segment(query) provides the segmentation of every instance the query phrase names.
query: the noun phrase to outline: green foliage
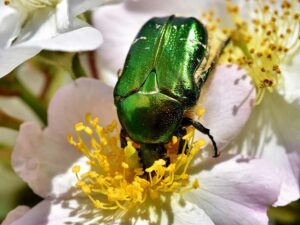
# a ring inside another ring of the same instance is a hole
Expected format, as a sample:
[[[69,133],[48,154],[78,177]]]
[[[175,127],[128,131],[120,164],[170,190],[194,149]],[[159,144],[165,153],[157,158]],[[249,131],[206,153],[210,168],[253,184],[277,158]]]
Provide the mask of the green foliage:
[[[300,200],[298,200],[284,207],[273,207],[269,210],[268,214],[272,225],[299,225],[300,223]]]

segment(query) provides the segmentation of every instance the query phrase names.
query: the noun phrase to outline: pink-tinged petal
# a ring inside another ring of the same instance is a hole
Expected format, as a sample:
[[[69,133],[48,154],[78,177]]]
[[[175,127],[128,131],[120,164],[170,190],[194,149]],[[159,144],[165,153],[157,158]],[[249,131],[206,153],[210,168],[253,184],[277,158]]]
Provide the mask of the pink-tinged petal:
[[[300,188],[299,175],[299,169],[297,171],[296,167],[300,168],[299,167],[299,150],[288,154],[289,149],[285,146],[282,139],[272,132],[269,133],[263,133],[270,138],[268,138],[268,142],[261,140],[260,144],[264,147],[260,147],[260,156],[264,159],[272,163],[277,167],[279,171],[277,175],[283,179],[283,185],[282,183],[280,194],[276,203],[274,203],[274,206],[283,206],[288,204],[300,198],[300,193],[299,186]]]
[[[300,198],[300,165],[299,167],[300,163],[300,152],[294,152],[289,154],[288,153],[288,157],[290,162],[291,168],[293,172],[294,176],[296,182],[298,182],[298,198]]]
[[[22,217],[10,225],[23,225],[27,224],[34,225],[47,225],[70,224],[90,224],[98,222],[97,224],[106,224],[101,222],[102,217],[100,212],[88,207],[90,202],[84,201],[79,201],[76,199],[71,200],[62,201],[58,200],[45,200],[40,203],[34,207]]]
[[[169,16],[170,15],[175,14],[179,16],[189,17],[193,16],[199,18],[202,12],[209,9],[214,9],[222,11],[225,10],[225,6],[224,2],[219,0],[208,1],[188,0],[190,1],[174,0],[150,0],[152,1],[144,0],[137,1],[135,0],[128,0],[121,4],[113,5],[108,5],[100,8],[94,12],[92,20],[95,27],[100,30],[103,36],[104,44],[98,49],[98,67],[101,72],[101,78],[108,84],[113,86],[117,80],[117,71],[122,68],[129,48],[139,30],[146,21],[153,17]]]
[[[216,68],[215,74],[212,74],[212,80],[207,82],[204,86],[204,90],[201,94],[201,98],[200,103],[206,110],[202,120],[203,124],[208,128],[216,141],[219,149],[225,148],[224,147],[237,136],[247,121],[251,113],[255,99],[255,89],[251,84],[251,80],[246,74],[244,70],[240,69],[236,66],[229,67],[225,65],[221,65]]]
[[[154,210],[149,207],[137,208],[124,216],[120,216],[120,212],[106,211],[94,208],[88,198],[80,198],[68,200],[44,200],[33,208],[22,217],[11,224],[12,225],[22,225],[26,224],[35,225],[43,225],[72,224],[112,224],[116,225],[120,224],[137,224],[141,225],[160,224],[189,225],[199,225],[197,224],[213,225],[213,223],[203,210],[193,203],[181,201],[177,198],[172,198],[167,204],[169,208],[160,208],[166,205],[157,206],[161,214],[159,214]]]
[[[79,122],[84,120],[87,113],[90,112],[94,116],[98,116],[101,125],[106,125],[112,122],[112,120],[117,120],[116,110],[113,101],[113,89],[105,85],[101,81],[87,78],[81,78],[66,86],[59,90],[53,98],[49,106],[48,115],[48,126],[51,131],[64,140],[67,134],[73,133],[74,125]]]
[[[17,207],[8,213],[5,219],[2,223],[2,225],[8,225],[12,224],[12,223],[20,218],[31,209],[27,206],[19,206]]]
[[[124,1],[122,0],[88,0],[84,1],[78,0],[68,0],[70,1],[69,5],[72,16],[76,16],[88,10],[93,9],[101,5],[109,4],[113,4],[118,3]]]
[[[260,225],[268,225],[267,210],[277,199],[280,189],[281,181],[276,168],[269,165],[266,160],[256,159],[250,159],[239,156],[233,158],[223,155],[217,159],[212,159],[204,164],[199,174],[190,178],[198,178],[200,183],[199,189],[187,193],[184,198],[196,204],[204,210],[216,224],[229,225],[247,225],[251,224]]]
[[[17,138],[15,148],[12,155],[12,164],[15,170],[19,175],[32,189],[35,193],[43,197],[54,197],[66,193],[69,189],[75,185],[76,181],[75,175],[69,170],[72,166],[82,155],[78,152],[64,140],[60,138],[56,138],[56,136],[47,129],[44,131],[36,124],[32,122],[27,122],[21,125],[19,136]],[[58,180],[59,182],[54,182]]]
[[[79,122],[84,120],[87,112],[99,117],[101,125],[106,125],[117,118],[113,102],[113,96],[112,89],[101,82],[97,80],[82,78],[60,89],[53,98],[49,106],[49,110],[48,114],[49,118],[49,126],[43,131],[39,126],[34,123],[28,122],[22,125],[16,143],[12,158],[12,162],[15,170],[29,185],[38,195],[45,197],[55,197],[63,194],[73,187],[76,181],[75,177],[71,170],[72,165],[77,162],[82,155],[71,146],[67,141],[67,135],[73,133],[74,125]]]
[[[296,105],[287,103],[283,97],[276,93],[270,94],[266,93],[263,102],[254,109],[250,119],[235,143],[233,145],[235,150],[242,153],[263,158],[274,164],[278,168],[280,172],[277,176],[281,176],[284,181],[278,202],[274,205],[278,206],[285,205],[299,198],[300,197],[299,186],[299,176],[295,175],[288,153],[299,152],[300,146],[300,126],[299,109]]]
[[[295,152],[287,154],[284,151],[281,157],[281,161],[280,166],[282,174],[280,175],[285,178],[283,185],[282,185],[280,194],[277,201],[274,205],[275,206],[283,206],[288,204],[300,198],[300,165],[300,152]]]

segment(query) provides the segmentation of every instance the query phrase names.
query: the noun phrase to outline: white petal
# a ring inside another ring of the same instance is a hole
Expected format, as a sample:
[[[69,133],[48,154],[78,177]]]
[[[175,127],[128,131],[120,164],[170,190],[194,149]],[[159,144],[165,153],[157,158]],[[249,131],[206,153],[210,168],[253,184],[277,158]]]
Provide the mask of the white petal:
[[[57,27],[58,27],[60,31],[64,31],[68,29],[73,25],[73,21],[76,16],[96,7],[104,4],[117,2],[119,0],[88,0],[84,1],[76,0],[63,0],[57,5],[56,10],[56,15]]]
[[[266,94],[262,103],[254,109],[250,119],[237,141],[235,146],[236,150],[244,153],[245,154],[261,157],[273,163],[281,171],[280,175],[284,180],[279,198],[279,202],[275,205],[284,205],[299,198],[300,197],[299,186],[299,177],[294,172],[294,170],[290,160],[287,154],[295,151],[299,152],[300,146],[300,126],[299,109],[296,105],[287,103],[282,97],[276,93],[271,94]]]
[[[4,49],[0,49],[0,60],[1,64],[0,69],[0,78],[4,76],[10,72],[22,63],[27,60],[39,53],[42,49],[40,48],[26,48],[28,47],[21,48],[9,47],[11,48]]]
[[[69,28],[72,24],[72,21],[73,19],[70,12],[70,4],[69,0],[62,0],[57,4],[55,14],[56,19],[56,23],[58,31],[63,32],[69,29]]]
[[[160,200],[156,200],[150,204],[147,200],[143,205],[135,207],[121,219],[118,223],[123,224],[135,224],[142,225],[161,224],[184,225],[197,225],[201,224],[210,225],[214,225],[211,219],[207,215],[200,207],[190,202],[184,200],[175,194],[171,195],[173,196],[168,196],[166,200],[162,201]]]
[[[204,90],[202,90],[200,102],[206,111],[203,117],[203,123],[210,131],[217,143],[220,149],[225,147],[231,140],[237,136],[247,121],[252,110],[255,97],[255,91],[251,83],[250,78],[246,75],[245,71],[234,66],[228,67],[225,64],[217,67],[215,72],[212,76],[212,80],[207,82],[204,86]]]
[[[65,51],[72,52],[92,50],[98,47],[102,42],[102,37],[100,32],[95,29],[91,27],[83,27],[71,31],[59,34],[46,40],[30,40],[26,42],[19,44],[18,46],[38,47],[44,49],[55,51]]]
[[[0,78],[10,72],[23,62],[39,53],[43,49],[58,51],[79,51],[92,50],[98,47],[102,42],[102,37],[100,32],[77,19],[74,22],[73,26],[68,27],[68,31],[60,32],[56,22],[57,19],[54,13],[49,12],[45,9],[41,9],[33,15],[31,20],[27,23],[14,43],[14,45],[7,48],[0,48],[0,59],[1,63],[0,72]],[[9,44],[11,42],[10,38],[3,35],[1,35],[0,46]],[[15,35],[18,29],[13,27],[12,24],[8,24],[10,27],[10,34],[6,29],[2,28],[6,31],[5,35]]]
[[[224,2],[218,0],[208,1],[188,0],[190,1],[172,0],[154,0],[150,1],[144,0],[130,0],[118,5],[110,5],[100,8],[93,13],[93,23],[97,29],[99,29],[103,35],[104,43],[100,48],[98,52],[99,54],[99,59],[98,66],[104,81],[113,86],[117,79],[117,73],[118,69],[122,68],[125,60],[126,55],[133,40],[139,30],[144,23],[152,17],[167,16],[174,14],[187,17],[192,16],[199,17],[201,13],[205,10],[214,8],[224,10]]]
[[[23,42],[30,41],[42,40],[46,40],[57,35],[59,33],[56,22],[56,16],[54,12],[50,11],[46,8],[47,9],[41,9],[35,12],[31,17],[31,19],[26,22],[20,34],[15,42],[15,46],[16,45]]]
[[[82,21],[78,19],[74,19],[70,22],[66,22],[67,18],[60,18],[63,16],[59,16],[66,14],[68,10],[67,6],[64,6],[65,1],[61,2],[61,8],[56,12],[50,12],[46,9],[42,9],[37,11],[33,14],[31,19],[27,22],[21,33],[15,43],[15,46],[24,47],[24,46],[31,47],[37,47],[45,49],[53,50],[68,51],[78,51],[91,50],[97,48],[102,42],[102,38],[100,32]],[[56,20],[61,20],[59,22]]]
[[[92,50],[98,47],[102,42],[102,37],[100,32],[94,28],[90,27],[85,23],[77,19],[73,21],[73,25],[61,32],[56,22],[57,19],[55,14],[48,16],[47,11],[43,11],[41,10],[34,14],[32,19],[26,25],[22,30],[22,34],[18,38],[16,42],[15,46],[22,47],[29,47],[33,48],[36,47],[50,50],[69,51],[77,51]]]
[[[187,201],[183,201],[179,202],[175,200],[173,200],[171,204],[174,217],[174,221],[173,224],[176,225],[197,225],[201,224],[210,225],[215,225],[212,221],[204,211],[200,208],[201,206],[192,203]]]
[[[297,54],[289,65],[284,65],[281,67],[282,71],[282,78],[283,84],[281,88],[279,89],[279,93],[283,95],[286,101],[293,104],[296,104],[300,111],[300,75],[299,77],[300,65],[299,63],[300,59],[300,54]]]
[[[5,48],[9,46],[16,36],[20,29],[21,23],[21,15],[15,10],[9,7],[6,7],[0,6],[0,25],[1,23],[0,32],[0,48]]]
[[[12,224],[12,223],[20,218],[31,209],[27,206],[19,206],[17,207],[8,213],[5,219],[2,224],[3,225],[8,225]]]
[[[209,163],[203,164],[200,173],[192,178],[198,178],[200,183],[200,188],[196,190],[187,193],[184,198],[196,204],[204,210],[216,224],[229,225],[247,225],[251,224],[260,225],[265,225],[268,223],[267,210],[276,200],[279,193],[281,181],[275,168],[271,167],[265,160],[258,160],[246,158],[239,156],[225,160],[227,156],[223,155],[217,160],[212,159]]]

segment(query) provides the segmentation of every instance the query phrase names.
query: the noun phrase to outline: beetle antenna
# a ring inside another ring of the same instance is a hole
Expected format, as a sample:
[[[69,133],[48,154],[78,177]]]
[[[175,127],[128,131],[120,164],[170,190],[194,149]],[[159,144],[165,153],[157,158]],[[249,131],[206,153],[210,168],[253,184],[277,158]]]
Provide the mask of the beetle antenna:
[[[187,126],[191,125],[195,127],[195,129],[196,129],[202,133],[207,135],[210,139],[213,145],[214,149],[214,153],[213,157],[215,158],[219,156],[221,154],[218,151],[217,145],[213,137],[210,133],[210,130],[202,125],[200,122],[196,121],[195,121],[190,118],[185,117],[182,121],[183,126]]]

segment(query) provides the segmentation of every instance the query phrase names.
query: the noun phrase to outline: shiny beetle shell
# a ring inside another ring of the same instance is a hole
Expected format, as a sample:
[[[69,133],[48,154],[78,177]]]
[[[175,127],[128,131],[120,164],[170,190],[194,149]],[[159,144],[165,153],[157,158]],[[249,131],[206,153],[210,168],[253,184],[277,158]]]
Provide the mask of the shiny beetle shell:
[[[195,18],[186,18],[172,16],[161,18],[152,18],[141,28],[131,47],[127,56],[123,70],[115,87],[114,92],[115,104],[117,108],[119,119],[122,127],[130,138],[139,143],[153,144],[166,143],[176,133],[180,126],[185,112],[190,108],[195,105],[199,97],[201,88],[207,76],[206,73],[198,75],[197,70],[206,63],[208,38],[206,28]]]

